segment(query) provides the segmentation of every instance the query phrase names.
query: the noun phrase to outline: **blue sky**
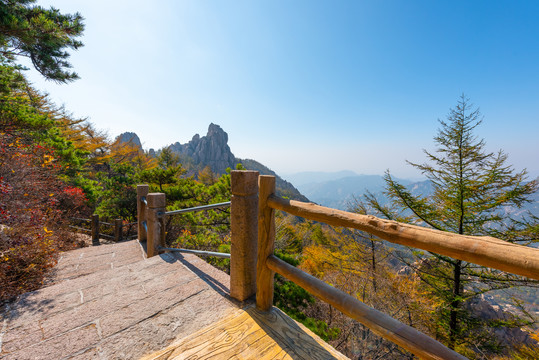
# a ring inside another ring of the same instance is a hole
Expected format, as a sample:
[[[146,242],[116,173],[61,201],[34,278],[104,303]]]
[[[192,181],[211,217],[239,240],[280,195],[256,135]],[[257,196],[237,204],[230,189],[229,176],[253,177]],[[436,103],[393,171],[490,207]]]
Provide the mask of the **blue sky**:
[[[86,18],[85,46],[72,55],[71,62],[82,79],[66,86],[43,81],[33,70],[28,75],[37,88],[48,91],[55,102],[62,104],[77,117],[86,117],[113,137],[124,131],[136,131],[146,148],[159,148],[177,141],[185,144],[196,133],[205,135],[210,122],[218,124],[228,133],[231,150],[238,157],[255,159],[281,174],[303,171],[334,171],[348,169],[364,174],[382,174],[387,168],[399,177],[420,177],[405,161],[423,162],[422,149],[434,149],[433,138],[438,127],[437,119],[443,119],[464,92],[484,115],[484,122],[477,130],[477,135],[485,139],[489,150],[504,149],[517,170],[527,168],[532,176],[539,176],[539,2],[535,1],[251,1],[222,1],[54,0],[37,2],[46,7],[52,5],[64,12],[79,12]]]

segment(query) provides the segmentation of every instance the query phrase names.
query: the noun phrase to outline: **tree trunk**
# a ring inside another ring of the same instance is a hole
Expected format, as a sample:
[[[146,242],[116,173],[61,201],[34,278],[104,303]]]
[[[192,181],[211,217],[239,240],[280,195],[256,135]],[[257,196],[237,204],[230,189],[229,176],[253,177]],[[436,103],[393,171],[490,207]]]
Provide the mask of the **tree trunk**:
[[[375,295],[377,292],[376,273],[376,267],[375,248],[375,244],[373,239],[371,235],[370,240],[371,244],[372,270],[372,280],[373,288]]]
[[[458,260],[454,265],[453,292],[450,311],[450,317],[449,326],[450,330],[449,337],[449,343],[448,345],[450,349],[455,349],[455,341],[458,335],[458,312],[460,305],[461,301],[461,279],[462,261]]]

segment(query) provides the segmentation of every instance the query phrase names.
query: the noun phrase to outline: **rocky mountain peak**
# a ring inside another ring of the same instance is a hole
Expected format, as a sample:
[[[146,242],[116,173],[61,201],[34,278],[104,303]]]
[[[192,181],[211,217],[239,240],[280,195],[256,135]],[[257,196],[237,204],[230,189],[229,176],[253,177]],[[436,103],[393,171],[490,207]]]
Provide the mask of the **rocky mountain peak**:
[[[142,149],[142,145],[140,139],[136,133],[132,132],[125,132],[121,134],[115,139],[117,140],[119,144],[125,143],[129,143]]]
[[[209,126],[207,135],[201,137],[197,134],[193,137],[191,141],[185,144],[176,143],[170,146],[171,150],[181,155],[185,155],[190,157],[196,165],[209,165],[213,172],[221,174],[225,173],[227,168],[234,168],[236,161],[235,157],[232,153],[228,144],[228,134],[218,125],[212,123]]]
[[[207,136],[209,137],[216,138],[220,138],[223,142],[227,143],[228,141],[228,135],[219,125],[211,123],[209,126]]]

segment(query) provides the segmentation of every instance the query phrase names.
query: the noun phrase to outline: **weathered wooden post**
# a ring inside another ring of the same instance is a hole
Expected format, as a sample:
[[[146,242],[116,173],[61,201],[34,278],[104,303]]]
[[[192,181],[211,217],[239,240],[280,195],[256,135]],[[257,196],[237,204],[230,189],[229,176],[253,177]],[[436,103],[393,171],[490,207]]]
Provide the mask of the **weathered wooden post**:
[[[99,238],[99,215],[93,214],[91,218],[91,231],[92,245],[95,246],[100,245]]]
[[[275,231],[275,219],[274,221],[275,210],[267,206],[267,198],[275,193],[275,177],[263,175],[259,177],[259,199],[258,222],[258,245],[257,268],[257,279],[256,304],[258,309],[265,311],[271,310],[273,302],[274,282],[274,271],[270,270],[266,264],[266,259],[274,253]]]
[[[149,185],[137,185],[137,213],[138,233],[138,237],[139,241],[146,241],[147,237],[147,232],[143,224],[146,220],[147,216],[147,212],[146,197],[149,192]],[[145,202],[142,200],[146,200]]]
[[[164,246],[165,235],[164,222],[163,220],[166,209],[166,198],[164,193],[149,193],[147,196],[147,201],[148,205],[147,210],[147,257],[149,258],[158,255],[158,246]]]
[[[123,237],[123,220],[121,219],[115,219],[115,241],[121,241]]]
[[[243,171],[233,170],[231,174],[231,250],[230,273],[230,293],[232,297],[240,301],[245,300],[256,293],[256,265],[257,243],[257,222],[258,200],[258,171]]]

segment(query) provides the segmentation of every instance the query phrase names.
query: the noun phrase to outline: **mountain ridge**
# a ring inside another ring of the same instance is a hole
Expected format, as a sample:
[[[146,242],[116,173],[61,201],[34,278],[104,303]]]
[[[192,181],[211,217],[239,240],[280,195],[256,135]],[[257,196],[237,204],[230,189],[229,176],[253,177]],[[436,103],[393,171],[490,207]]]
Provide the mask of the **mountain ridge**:
[[[196,177],[201,170],[208,166],[215,173],[221,175],[226,173],[228,168],[235,169],[238,164],[242,164],[247,170],[253,170],[257,171],[262,175],[272,175],[276,177],[276,192],[280,196],[296,200],[308,202],[308,198],[289,182],[285,180],[269,168],[257,161],[252,159],[240,159],[235,157],[228,145],[228,134],[217,124],[211,123],[205,136],[195,134],[190,141],[184,144],[177,142],[164,147],[169,149],[180,157],[180,161],[186,170],[188,175],[192,175]],[[130,132],[126,132],[119,135],[117,139],[120,143],[125,142],[129,142],[138,146],[142,149],[141,143],[139,137],[134,133]],[[157,156],[160,152],[150,148],[148,152],[151,156]]]

